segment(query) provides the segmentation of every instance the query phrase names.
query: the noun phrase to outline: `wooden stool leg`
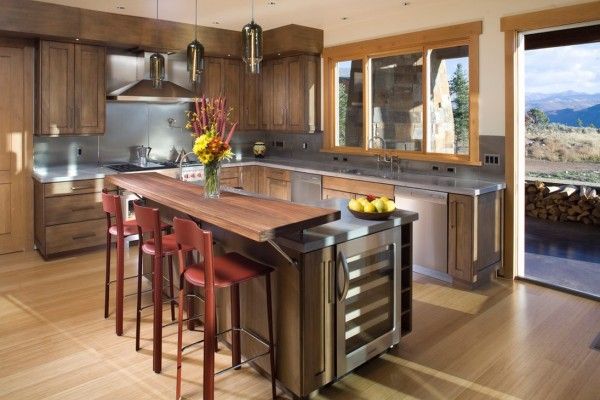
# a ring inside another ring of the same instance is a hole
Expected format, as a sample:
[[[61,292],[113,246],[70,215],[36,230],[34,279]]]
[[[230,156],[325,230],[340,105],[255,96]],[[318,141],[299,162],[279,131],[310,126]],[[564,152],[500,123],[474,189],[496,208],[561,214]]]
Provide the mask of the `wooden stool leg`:
[[[171,300],[170,304],[171,312],[171,320],[175,322],[175,305],[176,303],[174,295],[173,269],[173,259],[172,255],[167,257],[168,261],[168,266],[169,272],[168,270],[169,282],[169,293]]]
[[[176,399],[180,399],[181,395],[182,365],[182,349],[183,345],[182,342],[183,320],[183,307],[179,305],[178,310],[178,322],[177,345],[177,354],[176,387]],[[182,287],[179,288],[178,295],[178,300],[180,305],[184,304],[184,297],[185,293],[184,286],[182,283]],[[189,317],[189,309],[188,311],[188,319]]]
[[[213,291],[207,289],[205,296],[205,308],[204,313],[205,317],[204,328],[204,355],[203,378],[203,400],[214,400],[214,360],[217,340],[214,334],[216,329],[215,316],[215,296]]]
[[[273,399],[276,399],[276,379],[275,356],[274,352],[273,329],[272,300],[271,297],[271,284],[270,273],[265,275],[266,282],[267,304],[268,322],[269,348],[270,366],[271,370],[272,396]]]
[[[106,243],[106,260],[105,283],[105,288],[104,311],[104,318],[108,318],[109,312],[109,304],[110,282],[110,271],[111,251],[112,243],[111,239],[111,235],[107,228]]]
[[[140,348],[140,335],[141,313],[141,299],[142,285],[143,263],[143,254],[141,249],[142,244],[140,239],[138,256],[137,287],[136,325],[136,341],[135,346],[137,352]]]
[[[238,329],[240,328],[240,309],[239,288],[239,284],[235,284],[230,287],[231,307],[231,314],[232,336],[232,366],[240,364],[241,360],[241,354],[240,333]],[[239,369],[242,367],[238,367],[235,369]]]
[[[121,235],[121,237],[117,237],[117,252],[116,285],[116,334],[120,337],[123,333],[123,312],[124,290],[124,239]]]

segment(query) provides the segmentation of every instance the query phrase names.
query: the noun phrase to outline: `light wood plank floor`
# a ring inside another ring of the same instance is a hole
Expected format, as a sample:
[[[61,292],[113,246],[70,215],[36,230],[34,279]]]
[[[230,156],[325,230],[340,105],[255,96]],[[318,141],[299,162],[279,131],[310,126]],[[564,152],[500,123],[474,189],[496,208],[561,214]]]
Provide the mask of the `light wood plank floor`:
[[[600,331],[600,305],[595,302],[520,282],[498,281],[483,289],[470,292],[452,288],[423,277],[417,277],[415,283],[413,333],[402,340],[399,347],[368,363],[320,393],[318,399],[591,399],[600,400],[600,351],[590,350],[590,343]],[[159,375],[152,372],[151,347],[151,317],[147,310],[142,329],[142,351],[134,351],[134,296],[126,300],[125,336],[117,337],[114,333],[114,313],[107,321],[103,317],[103,250],[45,262],[34,252],[0,256],[0,399],[174,399],[175,327],[166,328],[163,373]],[[270,383],[249,368],[220,376],[216,381],[217,399],[269,399]],[[183,365],[185,398],[201,398],[201,353],[200,349],[190,352]],[[132,248],[125,257],[129,273],[134,272],[136,248]],[[217,357],[217,365],[224,366],[229,362],[227,349],[223,349]],[[131,293],[134,288],[132,281],[126,288]]]

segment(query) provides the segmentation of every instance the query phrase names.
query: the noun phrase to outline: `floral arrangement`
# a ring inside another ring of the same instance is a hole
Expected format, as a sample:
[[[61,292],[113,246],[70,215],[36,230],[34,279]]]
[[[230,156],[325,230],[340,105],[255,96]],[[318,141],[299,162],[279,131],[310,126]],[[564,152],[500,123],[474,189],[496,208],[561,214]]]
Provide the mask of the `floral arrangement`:
[[[206,198],[218,198],[220,189],[219,175],[221,162],[229,159],[233,157],[233,153],[229,144],[238,122],[230,123],[229,118],[229,112],[225,98],[219,97],[209,101],[204,97],[195,100],[195,111],[187,111],[188,121],[185,128],[192,130],[194,139],[193,151],[203,165],[205,175],[204,194]],[[229,130],[226,134],[226,132],[229,124]]]
[[[206,165],[211,163],[218,162],[232,158],[233,154],[229,143],[237,126],[237,122],[232,124],[229,121],[229,111],[226,107],[226,99],[221,97],[209,101],[204,97],[195,100],[195,112],[187,111],[188,121],[185,128],[192,130],[193,134],[196,138],[194,142],[193,151],[196,155],[202,164]],[[226,133],[228,123],[230,127],[229,131],[226,135]]]

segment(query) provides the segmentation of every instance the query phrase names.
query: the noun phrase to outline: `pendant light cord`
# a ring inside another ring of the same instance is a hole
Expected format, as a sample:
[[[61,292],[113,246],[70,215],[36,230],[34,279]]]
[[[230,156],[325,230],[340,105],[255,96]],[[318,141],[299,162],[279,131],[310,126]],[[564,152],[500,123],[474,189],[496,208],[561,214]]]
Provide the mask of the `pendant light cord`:
[[[158,20],[159,4],[159,0],[157,0],[156,3],[156,20]]]
[[[197,20],[198,4],[198,0],[196,0],[195,5],[196,6],[195,9],[195,40],[197,40],[197,25],[198,27]]]
[[[254,22],[254,0],[251,0],[251,8],[252,12],[251,10],[252,13],[251,18],[252,22]]]

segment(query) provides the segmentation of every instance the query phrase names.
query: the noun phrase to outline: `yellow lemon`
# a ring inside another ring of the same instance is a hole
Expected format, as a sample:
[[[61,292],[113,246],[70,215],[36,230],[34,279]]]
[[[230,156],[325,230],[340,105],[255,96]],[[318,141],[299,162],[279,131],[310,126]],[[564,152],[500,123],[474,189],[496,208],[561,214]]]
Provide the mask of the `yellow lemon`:
[[[352,199],[349,201],[348,208],[354,211],[362,212],[364,208],[362,203],[359,201],[355,199]]]
[[[390,200],[385,196],[380,197],[380,199],[385,203],[386,203]]]
[[[393,201],[389,200],[388,199],[385,203],[385,211],[388,212],[394,211],[396,208],[395,204]]]
[[[370,203],[377,209],[377,212],[381,212],[384,211],[385,205],[385,203],[380,199],[382,198],[378,198],[374,200]]]
[[[367,203],[364,207],[363,211],[369,213],[373,213],[377,212],[377,211],[376,207],[372,204],[371,203]]]

